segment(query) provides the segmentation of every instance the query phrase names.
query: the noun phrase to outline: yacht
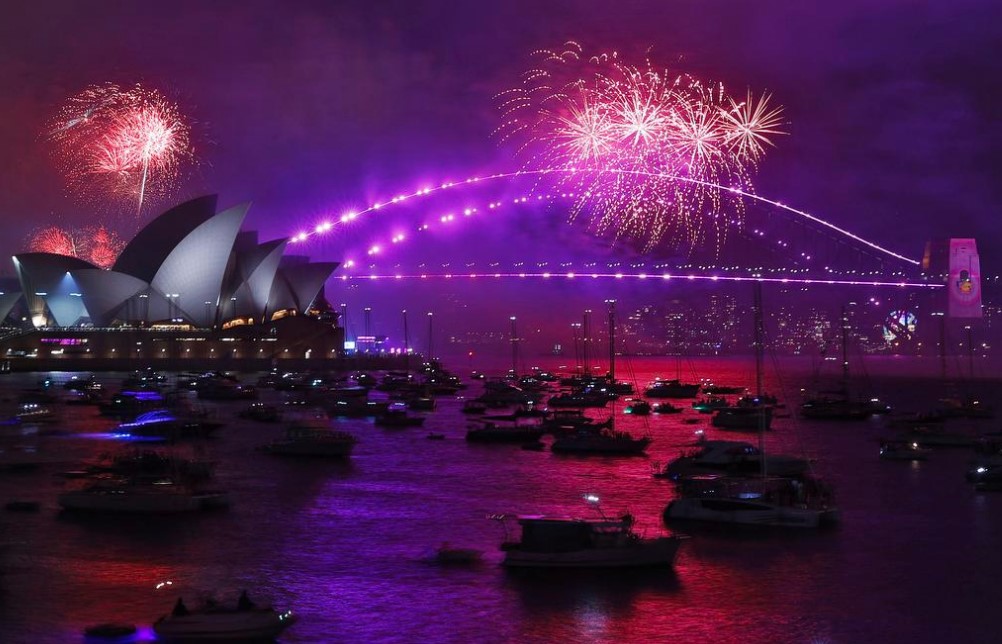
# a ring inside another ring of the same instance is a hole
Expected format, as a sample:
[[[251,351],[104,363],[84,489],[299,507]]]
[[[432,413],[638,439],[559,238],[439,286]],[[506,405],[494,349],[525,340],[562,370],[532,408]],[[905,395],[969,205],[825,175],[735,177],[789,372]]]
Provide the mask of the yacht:
[[[812,479],[794,479],[774,477],[739,478],[716,475],[691,476],[680,479],[680,497],[670,502],[664,511],[664,519],[666,523],[678,520],[791,528],[816,528],[837,524],[839,513],[833,502],[831,491],[826,485]]]
[[[479,424],[469,424],[466,436],[467,442],[498,443],[527,443],[538,442],[544,432],[542,426],[538,424],[522,424],[518,423],[508,424],[501,424],[489,421],[485,421]]]
[[[81,489],[64,492],[58,496],[58,503],[66,510],[144,514],[178,513],[223,508],[229,506],[229,496],[223,491],[202,491],[175,482],[168,477],[147,482],[125,481],[97,481]]]
[[[505,554],[502,564],[510,568],[612,568],[672,566],[682,539],[679,535],[645,538],[633,531],[633,517],[625,516],[612,519],[603,517],[595,519],[530,516],[519,516],[515,518],[521,529],[519,541],[505,540],[501,547]]]
[[[124,436],[137,436],[158,437],[167,440],[177,440],[193,438],[206,438],[224,424],[213,420],[200,413],[192,412],[174,412],[169,410],[161,409],[140,414],[133,421],[121,424],[115,429],[115,433]]]
[[[615,431],[608,428],[593,429],[585,428],[572,433],[562,434],[555,439],[551,446],[551,452],[559,453],[618,455],[643,455],[652,440],[648,437],[635,438],[626,432]]]
[[[770,429],[773,415],[772,407],[766,406],[735,406],[733,407],[725,407],[716,409],[715,413],[711,420],[711,425],[720,429],[736,431],[761,431]]]
[[[696,444],[696,449],[685,452],[655,473],[654,477],[677,480],[689,475],[713,473],[724,474],[755,474],[761,472],[764,466],[766,472],[778,476],[790,477],[804,475],[809,467],[809,460],[783,455],[765,455],[755,446],[745,441],[717,440],[703,440]]]
[[[295,420],[288,425],[284,437],[260,448],[261,450],[272,454],[290,456],[345,458],[350,456],[357,442],[357,438],[350,433],[332,430],[329,418],[324,414],[312,414]]]
[[[695,398],[699,391],[701,386],[699,383],[682,383],[679,379],[667,380],[662,380],[658,379],[645,390],[644,395],[649,398]]]

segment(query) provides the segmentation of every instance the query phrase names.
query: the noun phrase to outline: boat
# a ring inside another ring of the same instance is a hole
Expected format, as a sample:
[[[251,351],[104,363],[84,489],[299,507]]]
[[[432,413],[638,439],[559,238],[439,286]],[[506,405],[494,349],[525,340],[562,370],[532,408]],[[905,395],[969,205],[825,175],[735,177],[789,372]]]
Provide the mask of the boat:
[[[911,461],[926,460],[930,450],[923,448],[918,442],[885,442],[880,443],[879,457],[884,460]]]
[[[653,440],[649,437],[635,438],[628,433],[606,428],[595,429],[585,428],[572,433],[562,434],[555,439],[550,448],[552,452],[559,453],[618,455],[642,455]]]
[[[822,392],[817,396],[805,400],[800,407],[801,414],[805,419],[832,421],[862,421],[874,415],[891,413],[890,407],[876,398],[864,399],[851,397],[849,392],[848,323],[847,313],[843,307],[841,318],[842,378],[838,389]]]
[[[702,391],[707,394],[719,395],[730,394],[742,394],[746,391],[746,387],[732,386],[724,386],[711,383],[704,383],[702,386]]]
[[[772,407],[764,405],[758,406],[743,406],[725,407],[716,409],[711,421],[711,425],[720,429],[736,431],[764,431],[770,429],[773,415]]]
[[[738,475],[755,475],[763,470],[777,476],[790,477],[803,476],[811,466],[807,459],[781,455],[767,455],[762,453],[759,448],[748,442],[727,440],[701,440],[695,444],[696,449],[689,450],[654,472],[655,478],[663,478],[677,480],[689,475],[712,473]]]
[[[260,448],[263,451],[273,454],[287,456],[346,458],[350,456],[357,442],[357,438],[350,433],[332,430],[329,418],[320,412],[297,418],[287,426],[284,437]]]
[[[505,554],[501,564],[509,568],[606,568],[669,567],[673,565],[682,537],[677,536],[643,537],[633,530],[633,519],[628,514],[618,518],[597,518],[593,519],[537,516],[515,516],[521,534],[517,542],[506,538],[500,547]]]
[[[478,424],[469,424],[466,436],[467,442],[498,443],[527,443],[539,441],[544,432],[542,426],[537,424],[532,425],[518,424],[501,424],[489,421],[485,421]]]
[[[84,628],[84,637],[91,638],[122,638],[131,636],[135,634],[137,630],[135,625],[123,623],[101,623]]]
[[[484,390],[482,394],[473,400],[483,403],[489,407],[501,407],[536,404],[542,396],[539,392],[527,392],[503,380],[490,380],[484,382]]]
[[[717,475],[700,475],[680,478],[680,497],[670,502],[664,511],[663,517],[666,523],[677,521],[693,521],[791,528],[817,528],[837,524],[840,515],[834,504],[832,494],[826,485],[812,478],[798,479],[775,477],[732,477]]]
[[[585,415],[580,409],[556,409],[550,411],[542,421],[541,425],[546,432],[556,435],[563,433],[576,431],[583,428],[597,429],[604,427],[611,427],[612,421],[611,417],[604,421],[598,421]]]
[[[617,394],[611,394],[608,392],[588,389],[576,392],[566,393],[555,395],[550,397],[547,403],[548,406],[554,408],[602,408],[606,406],[608,402],[618,396]]]
[[[728,401],[723,397],[714,395],[710,395],[696,400],[690,405],[693,409],[701,413],[712,413],[717,409],[728,407],[729,405]]]
[[[178,440],[194,438],[205,438],[221,427],[223,423],[215,421],[200,413],[180,411],[176,412],[164,409],[160,409],[143,413],[136,417],[133,421],[121,424],[115,429],[115,433],[123,437],[134,436],[159,437],[168,440]]]
[[[668,504],[663,513],[664,521],[687,520],[731,524],[781,527],[814,528],[837,523],[839,516],[830,487],[826,483],[801,474],[796,478],[787,478],[770,475],[769,463],[764,446],[764,431],[759,431],[757,476],[731,476],[719,474],[682,475],[678,480],[678,496]],[[764,332],[761,298],[761,284],[756,282],[754,286],[754,311],[756,392],[761,395],[763,370]],[[706,457],[714,450],[726,452],[731,448],[725,443],[712,443]],[[736,450],[752,455],[747,444],[737,444]],[[736,462],[745,468],[754,468],[750,459],[744,462],[739,458]],[[694,466],[696,458],[677,464]],[[795,460],[790,465],[800,465]]]
[[[159,514],[189,512],[222,508],[229,506],[229,497],[225,492],[201,490],[165,478],[141,484],[133,481],[97,481],[81,489],[64,492],[58,496],[58,504],[66,510],[142,514]]]
[[[280,409],[276,406],[260,402],[256,402],[241,410],[238,414],[239,418],[249,419],[261,422],[277,422],[281,420],[282,415]]]
[[[654,405],[651,410],[654,414],[673,414],[682,413],[683,409],[680,407],[675,406],[667,402],[662,402]]]
[[[17,412],[14,417],[15,421],[25,424],[47,423],[58,421],[58,416],[48,406],[34,402],[26,402],[20,404]]]
[[[172,613],[162,616],[153,625],[153,630],[159,639],[167,641],[198,641],[217,640],[240,641],[269,641],[275,638],[296,621],[297,617],[289,610],[280,612],[270,608],[230,609],[210,607],[180,615]]]
[[[434,560],[437,564],[448,565],[469,565],[479,563],[482,559],[483,551],[471,548],[459,548],[451,546],[449,543],[444,543],[435,551]]]
[[[624,409],[624,413],[632,415],[649,415],[652,410],[652,406],[647,401],[641,400],[630,400]]]
[[[419,416],[410,416],[405,409],[395,408],[392,405],[381,414],[375,417],[374,422],[377,426],[395,428],[422,426],[426,418]]]
[[[667,380],[662,380],[658,379],[645,389],[644,394],[648,398],[671,398],[675,399],[694,398],[699,392],[701,385],[698,383],[682,383],[679,379]]]
[[[465,401],[460,411],[465,414],[485,414],[488,408],[485,402],[478,400],[471,399]]]

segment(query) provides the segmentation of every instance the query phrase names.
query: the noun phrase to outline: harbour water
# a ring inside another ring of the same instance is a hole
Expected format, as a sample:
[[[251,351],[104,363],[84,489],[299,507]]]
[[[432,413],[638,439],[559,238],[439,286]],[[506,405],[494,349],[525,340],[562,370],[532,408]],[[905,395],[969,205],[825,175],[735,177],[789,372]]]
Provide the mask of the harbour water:
[[[634,514],[639,531],[651,536],[662,531],[661,513],[675,493],[673,483],[652,478],[652,468],[677,456],[702,428],[709,437],[756,438],[715,431],[697,412],[641,418],[622,414],[622,404],[591,412],[597,418],[616,412],[618,429],[654,437],[647,457],[573,457],[503,445],[467,444],[463,399],[477,395],[477,381],[458,397],[442,397],[421,428],[383,429],[366,420],[337,420],[336,426],[360,438],[349,462],[282,459],[254,450],[279,435],[282,426],[237,419],[244,402],[208,403],[227,423],[214,438],[191,446],[216,463],[217,484],[234,495],[230,509],[188,516],[78,516],[60,512],[56,499],[65,484],[56,474],[123,446],[93,436],[115,426],[91,407],[63,407],[61,422],[41,427],[0,427],[0,448],[36,450],[43,467],[29,472],[0,472],[0,501],[33,500],[42,504],[36,513],[0,512],[0,642],[81,642],[84,626],[109,621],[143,624],[135,642],[153,639],[149,625],[182,595],[190,605],[211,591],[228,600],[244,587],[254,599],[293,609],[301,619],[281,637],[286,642],[885,642],[989,642],[998,640],[997,577],[1002,568],[1002,494],[977,492],[963,479],[970,449],[937,450],[925,462],[889,462],[878,459],[878,440],[889,432],[882,417],[859,423],[825,423],[778,417],[765,439],[767,450],[813,457],[817,474],[833,483],[843,522],[837,529],[796,534],[689,527],[675,569],[636,573],[567,571],[515,574],[500,567],[503,527],[487,517],[499,513],[594,514],[581,498],[586,492],[600,496],[602,512]],[[870,365],[869,387],[898,409],[924,410],[945,393],[942,381],[901,360]],[[803,389],[813,385],[810,364],[792,361],[766,376],[766,390],[778,394],[793,415]],[[748,359],[703,359],[686,366],[684,373],[726,384],[755,385]],[[657,376],[675,377],[674,360],[635,359],[621,364],[619,376],[643,385]],[[485,551],[479,566],[440,566],[430,557],[442,543]],[[41,374],[6,374],[0,382],[0,397],[8,408],[22,388],[34,386]],[[973,421],[983,431],[997,431],[998,420]],[[282,401],[284,393],[262,390],[262,400]],[[444,440],[427,440],[428,432],[445,434]],[[986,379],[978,384],[986,390],[998,385]]]

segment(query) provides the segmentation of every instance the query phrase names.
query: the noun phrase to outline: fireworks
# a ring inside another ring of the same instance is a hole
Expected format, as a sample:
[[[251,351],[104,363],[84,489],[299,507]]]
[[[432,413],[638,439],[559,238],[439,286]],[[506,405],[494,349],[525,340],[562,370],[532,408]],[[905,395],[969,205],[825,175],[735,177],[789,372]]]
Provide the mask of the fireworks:
[[[693,248],[712,239],[719,249],[728,226],[740,222],[743,212],[741,193],[753,193],[751,175],[782,126],[782,109],[769,105],[769,96],[734,98],[718,83],[706,83],[685,74],[670,74],[647,63],[638,67],[623,62],[616,54],[586,57],[577,43],[568,43],[562,52],[544,51],[535,53],[543,62],[525,74],[524,85],[498,95],[503,121],[497,132],[503,140],[524,139],[518,152],[529,156],[528,169],[549,173],[561,188],[581,195],[571,208],[571,218],[588,217],[592,228],[600,234],[637,239],[647,251],[665,242]]]
[[[104,269],[111,268],[125,244],[118,235],[104,226],[90,227],[79,229],[69,229],[56,226],[49,226],[34,231],[26,242],[31,252],[42,252],[77,257]]]
[[[138,86],[124,90],[112,84],[90,87],[69,99],[47,131],[64,168],[70,188],[81,195],[103,199],[135,201],[137,218],[142,212],[144,203],[149,199],[166,197],[175,186],[183,163],[193,158],[189,140],[189,129],[176,106],[157,92]]]

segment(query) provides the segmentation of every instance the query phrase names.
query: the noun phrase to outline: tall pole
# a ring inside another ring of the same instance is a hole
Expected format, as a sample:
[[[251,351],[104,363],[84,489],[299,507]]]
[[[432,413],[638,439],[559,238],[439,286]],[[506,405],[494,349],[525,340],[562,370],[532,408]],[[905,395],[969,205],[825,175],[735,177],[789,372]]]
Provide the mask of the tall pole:
[[[366,339],[366,343],[368,344],[366,351],[373,348],[373,344],[371,338],[371,331],[370,327],[371,317],[371,308],[366,306],[363,310],[364,316],[364,330]]]
[[[516,327],[516,316],[510,316],[510,339],[512,350],[512,364],[511,371],[513,375],[517,375],[518,353]]]
[[[405,357],[405,370],[409,370],[409,337],[407,315],[406,309],[402,310],[403,324],[404,353]]]
[[[757,401],[760,467],[762,476],[767,477],[767,461],[765,457],[764,438],[766,423],[766,407],[762,399],[762,378],[764,347],[764,330],[762,308],[762,291],[761,282],[755,281],[753,286],[754,338],[756,377],[756,395]]]
[[[591,373],[589,350],[590,338],[590,318],[591,310],[585,310],[583,318],[583,351],[584,373],[589,377]]]
[[[608,325],[609,347],[609,382],[614,384],[616,379],[615,374],[615,306],[616,300],[605,300],[608,305]]]
[[[946,344],[946,318],[945,312],[940,314],[940,325],[939,354],[941,365],[941,380],[945,382],[947,375],[947,360],[946,353],[947,349]]]
[[[968,324],[965,328],[967,332],[967,338],[968,352],[969,364],[970,378],[972,382],[974,378],[974,352],[972,340],[972,326]]]
[[[847,311],[844,305],[841,310],[841,329],[842,351],[842,376],[843,388],[847,391],[849,379],[848,346],[848,326]]]
[[[433,315],[432,311],[427,313],[428,325],[428,361],[430,362],[434,360],[433,351]]]
[[[762,308],[762,287],[760,281],[753,282],[754,306],[755,360],[756,374],[756,395],[760,400],[763,393],[762,383],[762,379],[764,352],[764,326]]]

